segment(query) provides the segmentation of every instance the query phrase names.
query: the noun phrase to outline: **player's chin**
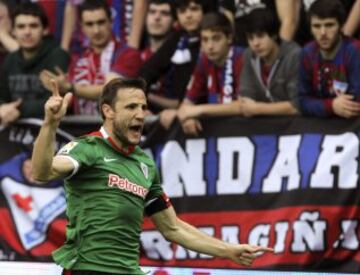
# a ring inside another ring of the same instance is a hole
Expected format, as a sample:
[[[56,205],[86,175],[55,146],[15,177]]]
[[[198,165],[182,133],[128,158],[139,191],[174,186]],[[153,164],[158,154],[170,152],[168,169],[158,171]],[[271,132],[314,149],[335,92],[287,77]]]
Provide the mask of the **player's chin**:
[[[129,134],[128,137],[128,143],[132,145],[136,145],[140,143],[141,139],[141,133],[132,133],[134,134]]]

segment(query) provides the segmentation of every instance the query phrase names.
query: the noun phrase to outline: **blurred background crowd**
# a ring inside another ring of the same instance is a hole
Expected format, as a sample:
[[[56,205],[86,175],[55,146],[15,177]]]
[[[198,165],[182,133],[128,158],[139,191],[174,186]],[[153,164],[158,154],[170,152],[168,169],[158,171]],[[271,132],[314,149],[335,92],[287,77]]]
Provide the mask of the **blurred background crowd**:
[[[360,44],[358,40],[360,20],[360,0],[39,0],[35,1],[0,0],[0,124],[6,126],[21,118],[35,117],[42,118],[44,114],[43,105],[50,95],[51,81],[56,80],[62,93],[73,92],[72,103],[67,114],[99,117],[98,102],[104,84],[116,77],[125,78],[140,76],[146,80],[148,86],[147,95],[149,107],[146,121],[158,121],[167,130],[177,119],[186,133],[194,136],[202,132],[201,118],[215,116],[253,116],[304,115],[308,116],[353,118],[360,115]]]

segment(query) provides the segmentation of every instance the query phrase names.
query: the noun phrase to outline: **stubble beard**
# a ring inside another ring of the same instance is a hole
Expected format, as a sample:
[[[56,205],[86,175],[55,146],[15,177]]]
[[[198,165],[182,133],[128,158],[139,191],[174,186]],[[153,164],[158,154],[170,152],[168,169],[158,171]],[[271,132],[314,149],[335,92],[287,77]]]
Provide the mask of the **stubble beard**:
[[[113,123],[113,133],[116,138],[121,144],[124,147],[131,145],[133,145],[126,137],[124,134],[125,130],[125,127],[121,127],[115,120]]]

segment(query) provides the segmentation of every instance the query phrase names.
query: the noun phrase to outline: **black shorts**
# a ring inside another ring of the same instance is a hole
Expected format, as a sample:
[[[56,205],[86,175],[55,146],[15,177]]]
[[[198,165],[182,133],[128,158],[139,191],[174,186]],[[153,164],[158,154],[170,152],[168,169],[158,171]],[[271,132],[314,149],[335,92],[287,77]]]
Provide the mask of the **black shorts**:
[[[83,271],[77,270],[79,271],[73,270],[63,270],[62,275],[117,275],[119,274],[109,273],[93,271]]]

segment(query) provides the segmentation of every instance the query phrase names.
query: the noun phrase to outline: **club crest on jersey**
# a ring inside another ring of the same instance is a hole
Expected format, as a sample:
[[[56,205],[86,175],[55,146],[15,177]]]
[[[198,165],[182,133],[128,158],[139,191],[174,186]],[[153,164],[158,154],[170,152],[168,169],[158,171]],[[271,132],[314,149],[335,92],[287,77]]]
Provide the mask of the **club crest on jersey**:
[[[75,148],[78,144],[78,142],[72,141],[70,142],[63,147],[58,151],[58,154],[66,154],[70,153],[71,150]]]
[[[146,179],[148,179],[148,166],[145,164],[141,162],[140,161],[140,166],[143,173]]]

